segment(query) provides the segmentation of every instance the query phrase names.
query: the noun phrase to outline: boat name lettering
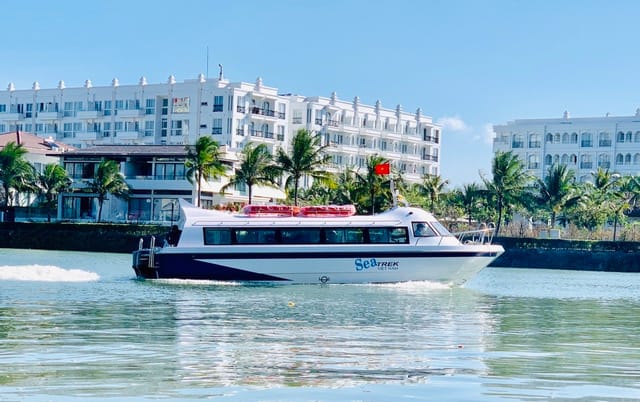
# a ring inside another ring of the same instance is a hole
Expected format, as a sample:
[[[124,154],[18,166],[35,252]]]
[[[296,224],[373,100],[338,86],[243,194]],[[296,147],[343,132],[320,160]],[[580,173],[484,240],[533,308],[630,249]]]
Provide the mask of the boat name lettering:
[[[361,271],[373,268],[383,271],[388,270],[399,270],[399,261],[385,260],[380,261],[374,258],[358,258],[354,260],[354,262],[356,271]]]

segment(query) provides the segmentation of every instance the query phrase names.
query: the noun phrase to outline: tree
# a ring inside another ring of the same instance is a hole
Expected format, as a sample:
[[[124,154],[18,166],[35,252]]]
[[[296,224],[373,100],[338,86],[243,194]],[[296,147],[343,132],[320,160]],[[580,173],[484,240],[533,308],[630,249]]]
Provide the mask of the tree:
[[[497,221],[495,235],[498,236],[505,210],[521,204],[525,189],[530,178],[525,169],[523,162],[512,151],[504,152],[498,151],[493,159],[492,168],[492,179],[482,178],[486,188],[487,193],[494,198],[498,216]]]
[[[240,156],[241,163],[239,169],[236,170],[234,175],[229,178],[229,182],[221,188],[220,193],[224,193],[228,188],[240,184],[245,184],[248,188],[248,201],[250,205],[252,201],[252,190],[254,185],[263,185],[276,187],[275,180],[279,172],[279,168],[273,164],[273,158],[266,144],[260,144],[256,146],[251,143],[249,143],[244,146]]]
[[[54,163],[46,164],[43,171],[37,178],[37,186],[40,196],[44,198],[43,204],[47,209],[47,217],[49,223],[51,220],[51,211],[56,205],[57,198],[60,193],[70,188],[72,181],[69,177],[67,172],[61,165]]]
[[[98,165],[93,179],[88,184],[88,190],[97,195],[99,207],[98,211],[97,222],[101,222],[101,216],[103,204],[106,199],[108,194],[111,194],[118,198],[127,198],[130,190],[128,185],[124,177],[120,172],[120,168],[119,163],[113,160],[102,160]]]
[[[459,200],[467,216],[469,227],[476,212],[479,208],[482,200],[481,191],[479,185],[475,183],[465,184],[462,189],[458,194]]]
[[[444,189],[448,183],[448,180],[443,180],[440,175],[436,175],[424,174],[422,183],[418,183],[418,188],[421,193],[426,196],[429,201],[429,208],[431,212],[435,214],[440,199],[440,195],[443,193]]]
[[[358,205],[369,205],[369,208],[363,212],[374,214],[376,210],[381,210],[391,203],[392,196],[390,190],[390,184],[387,175],[380,175],[376,173],[376,166],[384,163],[388,163],[388,160],[378,155],[370,155],[367,159],[366,169],[364,173],[356,172],[356,178],[358,185],[357,194],[358,192]]]
[[[2,202],[3,209],[6,213],[12,204],[14,199],[13,191],[17,192],[23,190],[32,188],[33,179],[35,175],[35,171],[33,167],[24,157],[28,151],[24,148],[22,144],[17,144],[14,142],[8,142],[0,152],[0,180],[2,184],[3,195]]]
[[[555,226],[557,216],[564,210],[577,204],[581,196],[577,191],[575,184],[575,173],[563,164],[558,165],[554,164],[549,168],[546,176],[542,179],[537,179],[535,186],[537,193],[533,195],[534,200],[536,204],[543,207],[550,215],[550,223],[551,227]]]
[[[277,161],[280,166],[281,172],[288,174],[286,181],[286,188],[293,188],[294,200],[294,204],[298,206],[298,190],[300,185],[300,181],[303,176],[308,176],[321,182],[329,179],[329,173],[324,168],[329,162],[331,157],[324,152],[328,145],[321,145],[321,137],[304,129],[300,129],[292,139],[290,154],[281,148],[277,152]]]
[[[210,137],[203,136],[196,141],[195,146],[186,146],[187,154],[185,162],[186,172],[186,176],[189,182],[196,185],[196,206],[200,206],[202,184],[203,180],[207,181],[224,175],[226,170],[222,162],[218,143]]]

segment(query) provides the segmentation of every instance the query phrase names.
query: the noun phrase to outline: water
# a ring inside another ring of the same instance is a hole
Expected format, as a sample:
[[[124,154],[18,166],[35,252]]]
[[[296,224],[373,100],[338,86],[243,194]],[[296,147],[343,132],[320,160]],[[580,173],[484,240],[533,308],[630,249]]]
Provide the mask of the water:
[[[122,401],[159,400],[364,401],[426,400],[448,401],[545,400],[640,400],[640,274],[487,268],[464,288],[449,288],[438,284],[253,286],[173,281],[155,282],[134,280],[129,255],[0,249],[0,401]]]

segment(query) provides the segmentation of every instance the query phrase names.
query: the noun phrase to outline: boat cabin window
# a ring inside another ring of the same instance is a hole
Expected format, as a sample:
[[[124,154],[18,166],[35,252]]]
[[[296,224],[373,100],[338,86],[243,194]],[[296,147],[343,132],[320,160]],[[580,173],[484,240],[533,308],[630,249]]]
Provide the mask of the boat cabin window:
[[[204,245],[256,244],[388,244],[392,243],[401,244],[408,244],[408,227],[381,227],[359,228],[355,227],[291,228],[246,228],[235,228],[205,227],[204,232]]]
[[[360,228],[328,228],[325,233],[325,237],[326,243],[334,244],[355,243],[364,243],[364,229]]]
[[[231,233],[230,229],[226,228],[220,228],[222,229],[214,228],[204,228],[204,241],[205,245],[226,245],[231,244]]]
[[[379,243],[383,244],[387,243],[407,243],[408,239],[407,236],[407,232],[406,228],[371,228],[368,230],[369,234],[369,238],[371,243]]]
[[[235,237],[236,243],[241,244],[270,244],[276,242],[276,229],[255,229],[235,229]]]
[[[282,243],[291,244],[316,244],[320,243],[321,233],[321,229],[303,228],[288,228],[284,229],[280,229],[280,232]]]
[[[436,232],[425,222],[413,222],[412,224],[414,236],[417,237],[430,237],[437,236]]]

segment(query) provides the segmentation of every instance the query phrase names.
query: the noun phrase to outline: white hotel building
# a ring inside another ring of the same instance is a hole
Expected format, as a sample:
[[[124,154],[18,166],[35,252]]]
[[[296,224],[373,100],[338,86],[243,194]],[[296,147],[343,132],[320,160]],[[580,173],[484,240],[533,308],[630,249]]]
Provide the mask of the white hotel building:
[[[137,85],[121,85],[115,78],[110,86],[94,86],[88,79],[83,87],[67,88],[61,80],[57,88],[41,88],[37,82],[29,90],[18,90],[10,83],[6,91],[0,91],[0,132],[23,131],[64,142],[79,149],[99,145],[149,144],[162,145],[193,144],[199,136],[209,135],[232,151],[238,150],[249,141],[265,142],[273,149],[288,146],[290,138],[300,128],[322,133],[326,142],[332,145],[330,152],[336,168],[362,167],[368,155],[377,153],[391,160],[394,166],[406,175],[406,179],[411,182],[419,181],[423,174],[439,174],[440,127],[418,109],[415,114],[403,112],[400,105],[393,109],[382,108],[379,101],[373,106],[360,103],[358,97],[349,102],[337,99],[335,92],[330,98],[290,95],[279,95],[276,88],[264,86],[260,77],[255,83],[231,82],[224,79],[207,79],[202,74],[199,78],[178,83],[172,75],[165,84],[149,84],[143,76]]]
[[[493,127],[496,136],[494,140],[493,151],[511,151],[520,157],[531,174],[543,179],[552,164],[565,164],[576,173],[576,178],[583,183],[592,179],[591,173],[601,168],[623,175],[640,175],[640,109],[632,116],[616,116],[572,118],[567,111],[562,118],[548,119],[525,119],[511,121],[504,125],[497,125]]]
[[[439,165],[441,128],[419,110],[414,113],[404,112],[400,105],[392,109],[383,108],[379,101],[374,105],[361,104],[357,96],[351,101],[339,100],[334,92],[329,98],[282,94],[276,88],[265,86],[259,77],[254,83],[228,82],[221,73],[218,78],[208,79],[201,75],[197,78],[178,82],[171,75],[166,83],[151,84],[143,77],[135,85],[123,85],[115,78],[109,86],[94,86],[88,79],[82,87],[67,87],[61,80],[56,88],[42,88],[36,81],[31,89],[16,89],[12,83],[0,95],[0,133],[20,131],[32,133],[44,139],[53,139],[83,150],[98,146],[182,145],[195,143],[200,136],[210,136],[225,148],[228,160],[238,160],[234,155],[249,142],[266,143],[274,154],[279,147],[287,149],[293,135],[301,128],[320,133],[332,159],[332,167],[335,171],[366,166],[367,156],[376,154],[389,159],[394,167],[403,173],[406,182],[419,182],[424,174],[440,174]],[[238,200],[246,190],[238,189],[231,199]],[[160,181],[151,186],[160,188],[168,184]],[[213,195],[209,202],[225,202]],[[127,166],[120,166],[124,174]]]

